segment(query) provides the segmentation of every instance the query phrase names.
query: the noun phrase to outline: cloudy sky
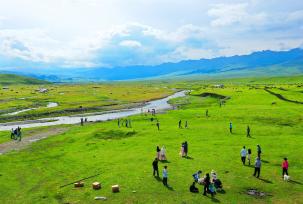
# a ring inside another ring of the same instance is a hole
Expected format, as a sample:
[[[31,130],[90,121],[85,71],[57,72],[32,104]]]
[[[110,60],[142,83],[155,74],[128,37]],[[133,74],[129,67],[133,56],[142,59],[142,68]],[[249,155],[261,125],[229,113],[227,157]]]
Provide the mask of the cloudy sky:
[[[74,0],[0,0],[0,67],[6,69],[19,66],[34,66],[81,67],[108,67],[134,65],[147,65],[178,61],[188,59],[212,58],[218,56],[227,56],[239,54],[245,54],[260,50],[285,50],[303,46],[303,1],[297,0],[233,0],[227,1],[209,0]]]

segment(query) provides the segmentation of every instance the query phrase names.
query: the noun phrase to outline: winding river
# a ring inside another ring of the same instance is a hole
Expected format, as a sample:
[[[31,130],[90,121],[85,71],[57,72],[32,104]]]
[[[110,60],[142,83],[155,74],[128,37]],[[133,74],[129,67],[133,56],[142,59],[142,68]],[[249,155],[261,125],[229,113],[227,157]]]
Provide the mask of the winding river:
[[[92,122],[99,121],[103,121],[121,118],[133,115],[139,114],[143,111],[150,109],[155,109],[157,112],[165,110],[172,109],[172,106],[167,102],[171,99],[185,96],[187,91],[180,91],[162,99],[155,100],[151,101],[144,105],[145,106],[130,109],[126,109],[108,112],[100,113],[91,113],[90,115],[80,116],[79,115],[75,116],[64,116],[49,118],[44,118],[31,121],[25,121],[4,123],[0,123],[0,131],[9,130],[18,126],[22,128],[27,128],[45,126],[50,126],[64,124],[76,124],[81,122],[81,118],[85,117],[88,121]]]

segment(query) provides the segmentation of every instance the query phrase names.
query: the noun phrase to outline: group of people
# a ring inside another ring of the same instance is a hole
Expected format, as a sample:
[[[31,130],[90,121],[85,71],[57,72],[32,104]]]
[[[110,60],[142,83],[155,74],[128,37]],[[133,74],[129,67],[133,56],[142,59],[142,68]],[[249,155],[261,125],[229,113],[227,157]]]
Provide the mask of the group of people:
[[[251,130],[249,125],[247,125],[246,131],[246,135],[247,137],[251,137],[251,133],[250,135]],[[233,132],[233,125],[231,121],[229,124],[229,130],[232,135]]]
[[[183,128],[182,125],[182,120],[179,120],[178,125],[179,128]],[[188,128],[188,122],[186,119],[184,126],[184,128]]]
[[[12,127],[11,132],[11,139],[17,140],[21,141],[22,134],[21,129],[22,128],[18,126],[16,129],[13,129]]]
[[[194,180],[194,181],[190,186],[189,190],[193,193],[198,193],[199,191],[199,189],[194,185],[197,183],[204,186],[203,195],[207,196],[207,193],[211,194],[212,198],[216,193],[216,192],[222,190],[223,186],[221,181],[218,177],[215,171],[213,170],[211,171],[211,175],[208,173],[206,173],[204,177],[201,178],[200,176],[202,173],[202,171],[200,170],[198,171],[192,175]]]
[[[162,171],[162,181],[164,186],[168,187],[168,169],[166,168],[169,168],[165,165]],[[159,159],[157,158],[156,157],[152,163],[153,169],[153,176],[155,176],[159,177],[159,173],[158,164]]]
[[[258,143],[257,148],[257,156],[254,163],[254,171],[253,176],[259,178],[261,169],[261,154],[262,152],[261,147]],[[240,152],[241,160],[244,166],[246,162],[246,157],[248,161],[248,165],[252,164],[251,163],[251,156],[252,152],[251,149],[246,150],[246,148],[244,145]],[[284,178],[284,180],[288,180],[289,179],[288,170],[289,166],[287,158],[284,158],[284,159],[281,166],[282,168],[282,178]]]
[[[132,126],[132,124],[130,119],[125,119],[125,120],[118,118],[117,123],[117,124],[119,128],[122,126],[126,126],[124,127],[131,128]]]

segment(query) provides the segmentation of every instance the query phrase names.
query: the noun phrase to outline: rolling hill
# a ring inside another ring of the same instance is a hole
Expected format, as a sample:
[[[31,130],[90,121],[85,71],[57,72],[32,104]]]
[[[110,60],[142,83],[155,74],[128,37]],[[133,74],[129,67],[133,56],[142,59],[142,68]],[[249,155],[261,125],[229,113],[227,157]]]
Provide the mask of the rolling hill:
[[[4,85],[21,84],[47,84],[51,82],[44,81],[42,80],[29,77],[16,75],[14,74],[0,74],[0,85]]]

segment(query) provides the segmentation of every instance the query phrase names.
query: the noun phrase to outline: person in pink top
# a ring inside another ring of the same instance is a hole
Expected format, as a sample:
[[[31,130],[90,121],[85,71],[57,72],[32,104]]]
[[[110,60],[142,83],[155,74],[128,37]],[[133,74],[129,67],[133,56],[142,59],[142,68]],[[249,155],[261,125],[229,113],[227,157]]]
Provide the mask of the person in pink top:
[[[282,177],[286,174],[288,177],[288,168],[289,166],[287,158],[284,158],[284,160],[282,164]]]

